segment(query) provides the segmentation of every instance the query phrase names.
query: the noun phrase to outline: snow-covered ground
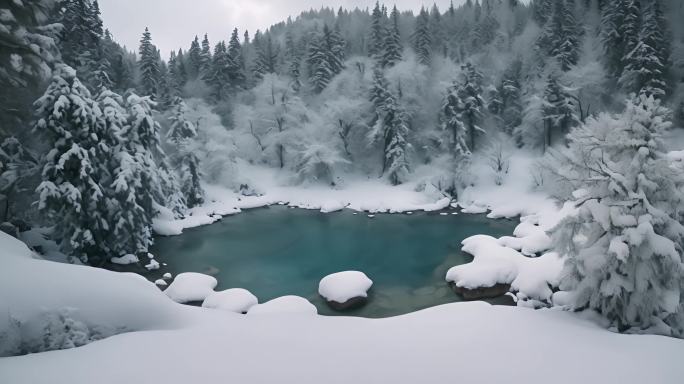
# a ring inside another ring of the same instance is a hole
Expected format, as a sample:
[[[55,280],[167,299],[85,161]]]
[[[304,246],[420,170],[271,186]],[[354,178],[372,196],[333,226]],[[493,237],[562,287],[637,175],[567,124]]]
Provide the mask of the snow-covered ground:
[[[0,382],[16,384],[67,383],[73,384],[166,383],[186,384],[191,382],[262,383],[441,383],[455,380],[471,383],[680,383],[684,370],[679,361],[684,353],[684,341],[660,336],[622,335],[609,332],[591,320],[557,309],[535,311],[527,308],[492,306],[482,302],[451,304],[400,317],[377,320],[345,317],[297,316],[270,311],[268,316],[241,315],[219,310],[185,306],[175,303],[150,283],[136,276],[34,259],[24,245],[0,232],[0,244],[7,259],[0,273],[0,314],[0,333],[1,347],[34,341],[34,347],[73,347],[67,341],[84,341],[85,331],[111,330],[108,338],[77,348],[0,359]],[[72,331],[61,337],[54,330],[64,331],[66,323]]]

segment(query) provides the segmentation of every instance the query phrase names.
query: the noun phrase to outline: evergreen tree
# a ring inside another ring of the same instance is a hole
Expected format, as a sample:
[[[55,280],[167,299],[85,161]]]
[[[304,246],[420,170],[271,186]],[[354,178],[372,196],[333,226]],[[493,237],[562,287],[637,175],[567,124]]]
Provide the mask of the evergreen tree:
[[[436,4],[434,4],[430,12],[429,28],[429,32],[431,39],[432,46],[431,48],[432,52],[439,54],[443,54],[445,58],[448,57],[447,46],[447,40],[441,14]]]
[[[140,203],[149,192],[144,190],[140,181],[144,170],[136,154],[138,150],[135,142],[131,136],[131,128],[128,122],[128,116],[123,104],[123,98],[115,93],[105,89],[99,95],[97,100],[103,113],[107,131],[111,133],[112,141],[110,145],[112,155],[107,166],[111,171],[111,178],[105,185],[107,192],[111,229],[108,239],[113,256],[146,253],[153,240],[151,231],[152,217],[151,213],[144,210]]]
[[[205,34],[201,44],[201,50],[199,56],[199,76],[202,80],[206,80],[208,75],[211,71],[212,58],[211,51],[211,47],[208,39],[208,35]]]
[[[637,41],[627,47],[631,48],[623,60],[625,67],[619,82],[626,91],[638,93],[642,92],[648,95],[652,95],[657,98],[663,98],[667,91],[667,78],[669,70],[669,43],[666,38],[665,28],[667,24],[662,15],[657,1],[650,1],[643,11],[643,19]]]
[[[485,104],[482,95],[482,74],[474,68],[470,62],[461,68],[463,72],[461,82],[448,92],[455,95],[456,99],[456,118],[460,120],[467,138],[467,145],[466,150],[472,153],[475,149],[477,136],[486,132],[480,127],[483,117],[483,109]],[[454,136],[453,140],[455,145],[460,145],[460,142],[454,130]],[[449,124],[453,131],[454,124]],[[447,118],[453,118],[450,114]]]
[[[188,58],[188,63],[187,67],[189,78],[195,79],[199,76],[202,62],[201,53],[201,49],[199,40],[196,35],[195,38],[192,42],[187,54]]]
[[[395,5],[391,13],[389,29],[388,27],[384,47],[384,51],[382,57],[382,67],[391,67],[402,60],[402,52],[403,48],[401,42],[399,27],[398,23],[399,13]]]
[[[621,332],[630,331],[664,333],[669,326],[671,334],[682,336],[681,295],[684,272],[682,261],[684,231],[679,214],[682,198],[682,175],[673,170],[667,157],[663,137],[669,126],[667,122],[669,112],[651,97],[643,95],[629,102],[621,115],[602,114],[576,129],[569,136],[569,152],[557,155],[559,175],[582,192],[576,195],[575,205],[579,208],[579,214],[566,217],[551,233],[558,252],[567,258],[560,289],[572,291],[572,307],[576,310],[596,310]]]
[[[385,22],[383,12],[378,1],[376,3],[371,15],[371,28],[368,45],[368,56],[376,58],[380,58],[384,51],[386,36]]]
[[[227,49],[229,70],[230,83],[232,87],[240,89],[246,87],[245,61],[243,55],[243,49],[239,40],[238,30],[236,27],[232,33]]]
[[[387,176],[393,185],[399,185],[405,180],[410,171],[410,165],[407,151],[411,148],[408,142],[409,127],[407,114],[400,106],[395,96],[390,92],[381,67],[376,66],[374,73],[374,81],[371,93],[371,100],[375,107],[375,122],[369,137],[372,142],[383,139],[383,175]]]
[[[156,48],[151,41],[151,35],[148,28],[144,28],[146,29],[140,42],[139,55],[140,58],[138,64],[140,72],[140,88],[142,93],[154,99],[157,97],[161,89],[161,74],[159,65],[158,54]]]
[[[226,46],[224,42],[220,42],[215,46],[211,69],[205,80],[210,86],[212,90],[212,95],[215,100],[218,101],[226,100],[228,98],[232,80],[230,71],[236,67],[229,56]]]
[[[59,225],[55,227],[55,234],[64,253],[95,265],[101,265],[110,252],[106,240],[109,229],[105,197],[100,181],[103,175],[99,174],[97,164],[104,159],[95,158],[100,153],[98,146],[104,143],[99,143],[98,130],[102,123],[102,113],[88,90],[77,78],[75,70],[65,65],[60,64],[55,68],[53,79],[45,93],[36,103],[38,120],[34,128],[36,132],[42,136],[50,149],[44,157],[43,162],[42,181],[37,190],[39,194],[38,210],[50,220],[59,221]]]
[[[256,55],[253,72],[256,79],[262,79],[264,75],[271,73],[276,73],[276,70],[279,52],[278,48],[273,41],[270,33],[266,33],[263,37],[259,37],[255,36],[254,44],[256,49]]]
[[[540,26],[544,27],[549,19],[550,19],[553,11],[553,0],[533,0],[532,3],[533,14],[533,18]]]
[[[520,82],[521,72],[521,62],[517,59],[504,75],[501,86],[501,95],[503,103],[503,112],[502,116],[504,124],[504,131],[512,135],[516,127],[520,126],[522,122],[522,114],[523,110],[521,102],[521,86]]]
[[[629,42],[635,42],[638,40],[639,24],[638,9],[635,15],[635,8],[639,7],[638,3],[633,0],[606,0],[606,4],[602,7],[601,36],[604,48],[604,58],[606,67],[610,73],[617,79],[621,76],[625,66],[624,59],[628,51]],[[631,11],[631,17],[628,17],[628,11]]]
[[[291,86],[292,90],[296,93],[300,90],[302,85],[301,80],[301,59],[299,51],[294,40],[294,38],[290,32],[286,33],[285,49],[285,53],[286,59],[289,64],[288,69],[291,80]]]
[[[418,60],[421,64],[429,66],[431,64],[432,56],[432,38],[430,34],[429,23],[429,13],[422,7],[420,13],[416,20],[416,24],[413,39],[413,44]]]
[[[313,38],[309,45],[308,62],[310,68],[311,78],[310,80],[316,92],[321,92],[327,86],[334,76],[340,73],[344,68],[345,43],[338,31],[331,31],[326,25],[321,36]]]
[[[463,106],[458,94],[459,86],[456,82],[453,86],[449,87],[441,109],[441,119],[442,129],[451,133],[450,144],[450,149],[456,158],[468,158],[471,153],[467,141],[467,129],[463,121],[462,110]]]
[[[197,134],[195,126],[185,118],[187,107],[182,99],[176,97],[174,104],[173,115],[169,118],[171,121],[171,128],[168,133],[168,137],[171,142],[175,144],[177,152],[175,161],[180,170],[181,190],[188,207],[191,208],[200,205],[204,202],[204,192],[201,186],[200,181],[199,159],[195,154],[192,147],[193,141]]]
[[[576,109],[573,100],[560,82],[557,74],[552,73],[548,77],[544,95],[543,120],[544,118],[544,138],[545,148],[550,147],[554,142],[557,135],[563,135],[567,133],[569,129],[579,123],[579,119],[576,114]]]
[[[578,62],[581,48],[580,35],[580,29],[574,17],[574,7],[569,0],[560,0],[555,3],[551,17],[546,24],[537,44],[540,49],[546,54],[552,57],[556,58],[562,70],[567,71]]]

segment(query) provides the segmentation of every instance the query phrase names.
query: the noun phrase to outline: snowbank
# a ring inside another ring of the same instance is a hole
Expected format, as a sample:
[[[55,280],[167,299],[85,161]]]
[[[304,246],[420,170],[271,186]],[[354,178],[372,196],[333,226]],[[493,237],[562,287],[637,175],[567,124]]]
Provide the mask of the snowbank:
[[[128,254],[121,257],[115,257],[111,258],[111,262],[114,264],[123,265],[128,265],[137,263],[140,261],[138,257],[132,254]]]
[[[166,295],[174,301],[180,303],[186,303],[196,301],[203,301],[212,294],[214,293],[213,289],[218,285],[218,283],[215,277],[199,273],[190,272],[188,273],[182,273],[176,276],[174,280],[164,292]]]
[[[329,275],[323,278],[319,284],[319,294],[328,301],[334,301],[340,303],[344,303],[355,298],[367,298],[367,293],[373,283],[364,273],[356,271],[346,271]]]
[[[317,308],[307,300],[301,297],[295,296],[284,296],[269,301],[265,303],[252,306],[247,313],[249,315],[271,315],[275,314],[282,315],[286,314],[291,315],[295,314],[300,315],[317,315]]]
[[[281,382],[285,383],[318,384],[323,376],[328,383],[441,383],[452,381],[455,376],[463,383],[622,383],[680,383],[684,368],[679,362],[684,352],[684,342],[667,337],[613,334],[591,321],[569,312],[554,309],[534,311],[526,308],[492,306],[485,303],[455,303],[399,317],[384,319],[312,316],[288,316],[275,309],[291,311],[295,301],[313,315],[316,309],[302,298],[281,298],[252,308],[250,313],[269,312],[271,316],[240,316],[224,311],[215,311],[176,304],[140,276],[32,259],[32,253],[18,241],[0,232],[0,247],[3,251],[3,266],[0,271],[0,344],[10,354],[18,351],[7,347],[48,346],[58,349],[78,346],[86,335],[86,342],[111,336],[83,347],[0,359],[0,383],[37,384],[60,382],[76,384],[166,383],[223,382],[250,384]]]
[[[258,304],[258,300],[257,297],[247,290],[239,288],[234,288],[210,294],[204,301],[202,305],[203,308],[207,308],[216,309],[238,313],[245,313],[252,307]]]
[[[451,268],[447,273],[446,278],[447,282],[453,283],[458,287],[469,289],[474,289],[484,287],[492,287],[498,284],[510,285],[512,291],[518,292],[520,298],[529,298],[549,302],[553,293],[549,286],[558,286],[559,278],[563,265],[563,260],[555,253],[548,253],[536,258],[527,257],[515,250],[504,245],[510,240],[506,238],[498,239],[483,235],[477,235],[463,241],[463,246],[462,250],[474,256],[473,262]]]

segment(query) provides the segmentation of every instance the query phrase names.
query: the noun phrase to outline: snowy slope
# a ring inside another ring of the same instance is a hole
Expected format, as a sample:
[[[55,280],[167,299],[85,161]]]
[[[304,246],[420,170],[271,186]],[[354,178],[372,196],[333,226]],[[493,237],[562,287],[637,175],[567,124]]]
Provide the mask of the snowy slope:
[[[455,380],[465,383],[613,383],[679,383],[684,371],[679,361],[684,352],[684,341],[656,336],[621,335],[608,332],[595,323],[563,311],[490,306],[484,303],[460,303],[438,307],[405,316],[379,320],[339,317],[270,315],[266,316],[245,316],[218,310],[189,307],[174,303],[151,284],[133,275],[121,274],[84,267],[31,259],[31,254],[20,242],[0,233],[0,249],[7,250],[5,267],[0,272],[0,313],[9,313],[23,324],[39,318],[41,313],[69,308],[73,318],[92,327],[113,327],[128,331],[79,348],[0,359],[0,383],[23,384],[59,383],[82,384],[158,383],[183,384],[194,382],[257,383],[442,383]],[[22,326],[20,332],[5,321],[0,323],[0,335],[39,336],[43,328]]]

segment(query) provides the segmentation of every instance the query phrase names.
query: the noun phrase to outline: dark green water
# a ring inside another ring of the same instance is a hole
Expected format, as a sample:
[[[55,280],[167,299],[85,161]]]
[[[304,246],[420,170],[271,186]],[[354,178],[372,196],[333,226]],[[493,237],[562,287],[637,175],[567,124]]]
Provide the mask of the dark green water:
[[[458,296],[449,290],[444,279],[447,270],[451,267],[469,262],[471,258],[460,251],[462,240],[476,234],[497,236],[511,235],[516,224],[515,220],[490,220],[481,215],[460,214],[444,216],[426,213],[379,215],[372,219],[363,214],[355,215],[349,211],[328,214],[279,206],[254,210],[228,217],[213,225],[186,230],[182,236],[158,238],[152,252],[169,266],[160,272],[199,272],[214,275],[219,281],[218,289],[247,288],[263,302],[284,295],[297,295],[307,298],[318,307],[319,313],[331,315],[339,314],[328,308],[317,292],[320,279],[329,274],[347,270],[357,270],[366,273],[374,282],[367,306],[344,314],[368,317],[385,317],[398,315],[459,300]]]

